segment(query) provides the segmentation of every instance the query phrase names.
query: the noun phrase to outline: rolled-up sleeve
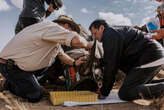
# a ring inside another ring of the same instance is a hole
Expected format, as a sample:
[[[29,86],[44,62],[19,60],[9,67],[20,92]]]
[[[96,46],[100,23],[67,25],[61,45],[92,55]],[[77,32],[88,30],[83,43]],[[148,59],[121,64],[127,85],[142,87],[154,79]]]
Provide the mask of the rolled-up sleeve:
[[[65,29],[57,24],[53,23],[56,25],[52,25],[54,26],[48,28],[47,31],[45,31],[42,35],[42,40],[48,41],[51,42],[60,43],[62,45],[71,46],[71,42],[73,38],[73,37],[78,36],[79,36],[76,32],[70,31],[66,29]]]
[[[60,44],[59,51],[58,55],[63,55],[64,53],[64,51],[62,47],[61,46]]]

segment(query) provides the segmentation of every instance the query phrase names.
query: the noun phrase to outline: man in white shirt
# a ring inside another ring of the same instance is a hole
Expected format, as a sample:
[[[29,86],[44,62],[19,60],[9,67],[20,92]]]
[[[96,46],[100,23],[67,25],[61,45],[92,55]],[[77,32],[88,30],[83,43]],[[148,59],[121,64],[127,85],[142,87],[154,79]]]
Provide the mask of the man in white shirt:
[[[9,42],[3,49],[0,53],[0,71],[5,78],[6,78],[5,87],[8,90],[12,93],[23,98],[28,99],[29,102],[36,102],[40,100],[42,96],[43,92],[34,75],[35,72],[42,69],[49,67],[54,61],[57,55],[58,55],[59,59],[65,63],[69,65],[71,65],[78,66],[86,61],[86,59],[84,58],[80,58],[76,61],[64,53],[60,45],[73,46],[88,49],[90,48],[89,44],[84,38],[77,34],[78,30],[78,25],[69,17],[65,16],[61,16],[56,20],[52,22],[43,22],[35,24],[25,28],[9,41]],[[77,32],[72,32],[75,31]]]

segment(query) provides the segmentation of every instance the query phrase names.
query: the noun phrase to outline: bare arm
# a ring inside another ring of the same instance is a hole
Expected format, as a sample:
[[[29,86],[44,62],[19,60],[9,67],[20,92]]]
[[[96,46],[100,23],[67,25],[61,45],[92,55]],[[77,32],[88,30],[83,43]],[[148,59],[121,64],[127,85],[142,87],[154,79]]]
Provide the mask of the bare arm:
[[[151,31],[156,33],[156,35],[152,35],[152,39],[158,39],[156,40],[164,38],[164,29],[160,29],[158,30],[153,30]]]
[[[68,55],[64,53],[58,56],[60,60],[64,63],[69,65],[73,65],[73,63],[75,60],[68,56]]]
[[[54,25],[48,28],[46,32],[42,35],[42,37],[43,35],[42,40],[53,42],[56,43],[60,43],[61,45],[72,46],[80,48],[90,49],[92,46],[82,37],[75,32],[69,31],[68,30],[63,28],[63,27],[58,25],[54,23]]]
[[[85,63],[87,59],[85,57],[81,57],[78,59],[76,61],[69,56],[65,53],[62,54],[58,56],[61,61],[66,64],[73,66],[74,60],[75,62],[75,66],[79,66],[83,63]]]
[[[75,36],[75,38],[74,36],[71,42],[71,46],[82,48],[89,49],[91,48],[91,45],[87,42],[89,41],[86,41],[83,37],[79,37]]]

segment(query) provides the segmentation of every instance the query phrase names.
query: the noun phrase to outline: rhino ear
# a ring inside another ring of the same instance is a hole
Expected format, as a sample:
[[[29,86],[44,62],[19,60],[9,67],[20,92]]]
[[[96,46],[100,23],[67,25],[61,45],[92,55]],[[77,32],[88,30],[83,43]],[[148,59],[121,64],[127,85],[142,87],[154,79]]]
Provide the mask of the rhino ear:
[[[94,42],[90,52],[90,56],[93,57],[95,57],[96,43],[96,40],[94,40]]]

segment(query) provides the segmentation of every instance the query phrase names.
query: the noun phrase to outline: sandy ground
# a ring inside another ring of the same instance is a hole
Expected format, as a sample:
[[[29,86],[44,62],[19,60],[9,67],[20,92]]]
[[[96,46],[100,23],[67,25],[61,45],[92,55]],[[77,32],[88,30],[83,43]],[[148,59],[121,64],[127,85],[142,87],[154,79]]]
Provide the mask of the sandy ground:
[[[49,98],[48,97],[44,97],[39,103],[29,103],[26,101],[22,99],[12,95],[8,93],[4,95],[7,97],[5,98],[9,99],[8,101],[4,98],[5,99],[0,98],[0,110],[122,110],[120,109],[125,110],[161,110],[154,106],[150,106],[149,103],[151,101],[145,101],[141,100],[136,103],[131,102],[127,102],[114,104],[108,104],[94,105],[78,106],[70,107],[66,107],[59,105],[61,106],[53,106],[49,100]],[[11,104],[8,104],[9,103]]]
[[[112,104],[98,105],[80,106],[70,107],[56,106],[52,106],[49,102],[47,105],[47,102],[41,102],[36,104],[22,103],[18,103],[23,107],[19,108],[21,109],[17,108],[14,109],[14,107],[9,106],[4,103],[0,101],[0,110],[13,110],[11,109],[18,110],[122,110],[120,109],[125,110],[160,110],[156,108],[151,106],[146,106],[140,105],[133,103],[129,102],[116,104]]]
[[[146,101],[144,100],[138,101],[134,103],[132,102],[128,102],[113,104],[105,104],[97,105],[79,106],[70,107],[58,106],[53,106],[49,100],[49,98],[48,97],[44,97],[39,103],[34,103],[36,104],[29,103],[26,101],[22,99],[12,95],[10,93],[6,93],[2,94],[0,92],[0,110],[164,110],[164,106],[163,108],[159,108],[158,106],[154,105],[150,105],[150,101]],[[163,102],[164,104],[164,101]]]

